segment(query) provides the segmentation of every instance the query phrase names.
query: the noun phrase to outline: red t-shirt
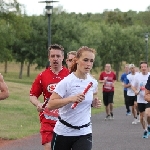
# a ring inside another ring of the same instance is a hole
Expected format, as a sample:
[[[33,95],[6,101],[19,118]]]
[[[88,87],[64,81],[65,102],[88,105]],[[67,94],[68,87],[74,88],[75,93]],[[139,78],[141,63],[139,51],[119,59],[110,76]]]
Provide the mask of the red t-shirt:
[[[42,73],[38,74],[38,75],[32,85],[30,92],[30,96],[36,96],[37,98],[42,94],[43,94],[44,100],[44,101],[49,98],[50,98],[51,95],[56,86],[57,83],[59,82],[65,77],[69,75],[69,71],[68,69],[63,67],[59,73],[57,74],[53,73],[51,69],[49,68],[43,71]],[[58,110],[53,110],[49,112],[51,115],[55,117],[58,116]],[[40,113],[40,120],[44,117],[44,113]],[[48,111],[46,110],[43,112],[48,113]]]
[[[115,80],[116,80],[116,76],[114,72],[106,73],[105,71],[101,73],[99,79],[100,80],[106,80],[106,82],[103,86],[103,91],[107,92],[114,91],[114,87],[112,85]]]

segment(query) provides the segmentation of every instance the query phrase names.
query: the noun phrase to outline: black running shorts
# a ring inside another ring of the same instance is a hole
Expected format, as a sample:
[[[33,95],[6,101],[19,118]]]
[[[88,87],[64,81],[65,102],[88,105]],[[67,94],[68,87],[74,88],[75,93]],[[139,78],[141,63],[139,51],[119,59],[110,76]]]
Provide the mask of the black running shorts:
[[[114,102],[113,101],[114,91],[108,92],[103,91],[103,102],[105,106],[109,106],[107,105]]]
[[[134,102],[138,101],[137,100],[137,96],[128,96],[127,98],[129,107],[130,106],[134,106]]]
[[[86,135],[76,136],[67,136],[59,135],[55,133],[54,132],[53,138],[51,144],[51,149],[54,150],[91,150],[92,148],[92,135],[91,133]]]
[[[144,112],[146,108],[146,105],[148,104],[142,103],[138,103],[138,109],[140,113]]]

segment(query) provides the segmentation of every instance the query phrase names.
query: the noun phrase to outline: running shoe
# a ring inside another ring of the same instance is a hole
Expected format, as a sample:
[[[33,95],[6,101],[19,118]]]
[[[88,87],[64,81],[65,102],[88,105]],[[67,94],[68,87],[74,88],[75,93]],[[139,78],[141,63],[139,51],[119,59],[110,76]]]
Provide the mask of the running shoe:
[[[138,115],[137,118],[137,122],[140,122],[140,115]]]
[[[113,113],[111,111],[110,115],[110,119],[114,119]]]
[[[126,115],[126,116],[130,116],[131,114],[131,112],[127,112]]]
[[[150,127],[147,127],[148,133],[149,136],[150,134]]]
[[[148,138],[148,131],[144,131],[143,136],[143,138]]]
[[[110,115],[107,115],[105,119],[106,120],[110,120]]]
[[[138,120],[137,121],[136,117],[132,123],[133,124],[137,124]]]

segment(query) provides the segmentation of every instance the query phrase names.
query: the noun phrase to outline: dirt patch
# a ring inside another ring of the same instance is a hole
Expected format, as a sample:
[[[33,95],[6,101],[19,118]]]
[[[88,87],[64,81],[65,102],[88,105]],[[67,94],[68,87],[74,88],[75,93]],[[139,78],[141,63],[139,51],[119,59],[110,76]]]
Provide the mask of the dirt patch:
[[[14,140],[9,140],[0,138],[0,147],[9,143]]]

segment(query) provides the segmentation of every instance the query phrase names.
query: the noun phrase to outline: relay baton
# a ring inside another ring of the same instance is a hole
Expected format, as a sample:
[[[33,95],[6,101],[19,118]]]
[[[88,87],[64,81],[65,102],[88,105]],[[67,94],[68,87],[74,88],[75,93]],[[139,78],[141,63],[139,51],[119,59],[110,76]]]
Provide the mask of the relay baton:
[[[44,102],[42,106],[42,108],[45,108],[49,100],[49,98],[47,98]],[[40,118],[43,114],[43,111],[40,115]]]
[[[140,89],[136,95],[138,95],[141,91],[141,89]]]
[[[45,108],[49,100],[49,98],[47,98],[44,102],[42,106],[42,108]]]
[[[84,90],[83,94],[85,95],[93,84],[91,81],[86,88]],[[78,104],[78,102],[74,102],[76,103],[72,104],[71,108],[74,109]]]

